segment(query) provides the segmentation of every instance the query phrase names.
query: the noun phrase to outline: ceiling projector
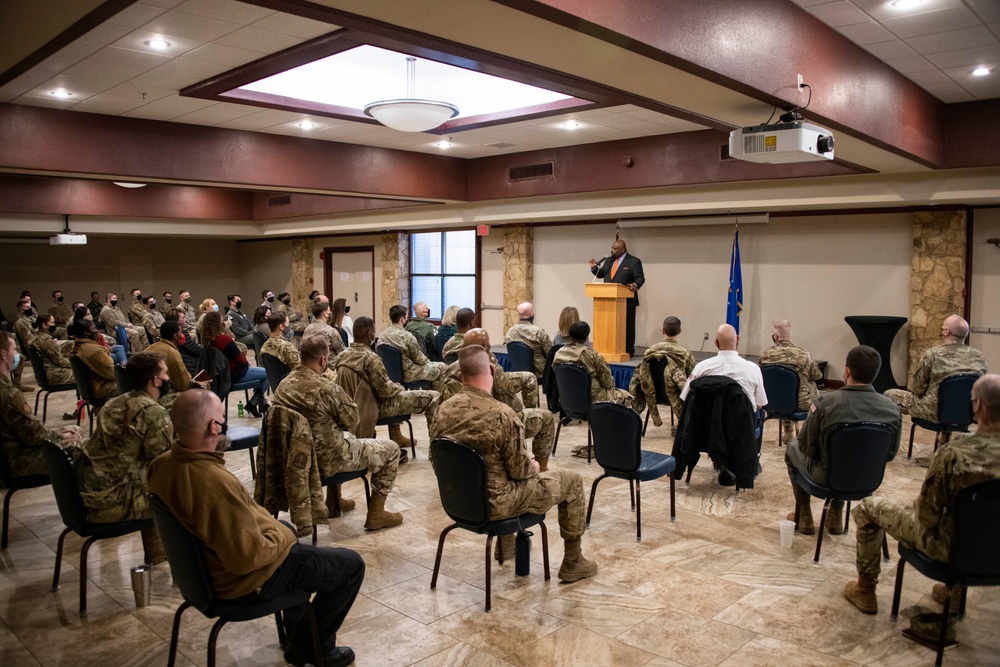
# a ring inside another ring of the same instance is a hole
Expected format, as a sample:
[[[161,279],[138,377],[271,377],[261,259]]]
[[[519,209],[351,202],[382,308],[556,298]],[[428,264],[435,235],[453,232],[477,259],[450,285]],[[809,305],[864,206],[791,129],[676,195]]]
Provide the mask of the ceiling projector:
[[[87,245],[87,237],[85,234],[71,233],[60,233],[49,238],[50,245]]]
[[[731,132],[729,138],[729,153],[731,157],[745,161],[774,164],[789,163],[824,160],[832,160],[834,156],[834,138],[830,130],[799,120],[791,122],[782,122],[741,128]]]

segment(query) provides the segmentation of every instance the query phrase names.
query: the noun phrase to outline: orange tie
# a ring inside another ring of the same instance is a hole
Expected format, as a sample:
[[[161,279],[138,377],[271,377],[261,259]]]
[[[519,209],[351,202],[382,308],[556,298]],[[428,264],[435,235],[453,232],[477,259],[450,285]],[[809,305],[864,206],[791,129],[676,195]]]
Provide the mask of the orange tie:
[[[612,279],[615,277],[620,261],[621,258],[619,256],[614,263],[610,274]]]

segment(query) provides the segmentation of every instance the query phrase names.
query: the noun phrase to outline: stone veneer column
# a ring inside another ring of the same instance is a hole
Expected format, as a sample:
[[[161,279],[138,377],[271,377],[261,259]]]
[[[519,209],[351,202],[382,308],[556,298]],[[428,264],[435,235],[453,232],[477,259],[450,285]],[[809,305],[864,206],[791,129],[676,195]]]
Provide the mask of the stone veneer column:
[[[504,332],[518,321],[517,305],[525,301],[533,301],[533,227],[525,225],[503,227],[503,261],[504,265],[503,282]]]
[[[912,229],[913,243],[910,284],[910,327],[908,380],[925,350],[940,343],[940,327],[944,319],[951,314],[964,315],[964,297],[966,262],[966,211],[924,211],[914,213]]]
[[[377,313],[378,330],[382,331],[389,326],[388,311],[389,307],[398,303],[409,307],[410,287],[409,234],[404,232],[383,234],[381,238],[381,290],[382,312]]]
[[[313,289],[313,263],[312,259],[313,245],[313,240],[308,238],[298,238],[292,240],[291,291],[292,302],[295,307],[303,312],[307,317],[311,315],[312,304],[308,302],[308,295]]]

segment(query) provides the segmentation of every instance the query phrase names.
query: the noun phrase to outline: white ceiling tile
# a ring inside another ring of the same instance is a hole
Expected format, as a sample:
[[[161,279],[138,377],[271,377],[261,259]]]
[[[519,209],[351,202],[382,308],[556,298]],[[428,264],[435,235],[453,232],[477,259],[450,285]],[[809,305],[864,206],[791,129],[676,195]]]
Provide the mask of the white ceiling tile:
[[[885,61],[892,67],[903,74],[908,74],[912,72],[921,72],[935,69],[935,66],[922,56],[918,56],[920,55]]]
[[[990,75],[980,77],[972,75],[968,68],[956,68],[943,70],[946,75],[977,99],[987,99],[1000,97],[1000,67],[996,67]]]
[[[907,77],[922,87],[934,85],[944,85],[952,81],[938,69],[926,71],[907,74]]]
[[[884,26],[901,38],[907,38],[972,27],[980,24],[978,17],[965,6],[959,6],[942,10],[902,17],[887,19],[882,22]]]
[[[107,47],[87,58],[65,71],[67,75],[75,76],[99,77],[121,82],[129,80],[160,65],[170,62],[170,58],[166,56],[112,47]]]
[[[110,20],[111,23],[127,26],[132,29],[135,29],[165,13],[167,8],[159,7],[149,4],[140,2],[131,5],[114,15]]]
[[[120,115],[146,103],[140,97],[133,98],[124,96],[102,93],[84,100],[72,107],[74,111],[79,111],[115,115]]]
[[[938,67],[943,68],[966,67],[973,68],[984,64],[1000,62],[1000,44],[992,46],[979,47],[928,55],[927,58]]]
[[[963,0],[924,0],[914,7],[904,8],[893,7],[889,0],[851,0],[852,4],[858,7],[875,19],[881,21],[887,19],[904,17],[938,11],[946,8],[963,7]]]
[[[830,0],[792,0],[795,4],[801,7],[807,7],[828,2]]]
[[[808,12],[830,26],[836,28],[843,26],[866,22],[870,20],[866,14],[846,0],[836,0],[838,1],[810,6],[806,8]]]
[[[58,74],[25,94],[26,96],[48,98],[52,97],[51,92],[60,88],[73,93],[69,100],[70,104],[75,104],[85,99],[114,87],[117,82],[104,79],[80,76],[70,76],[66,74]]]
[[[49,108],[66,109],[78,103],[72,100],[58,99],[50,96],[46,97],[22,96],[15,99],[14,103],[28,106],[45,107]]]
[[[915,51],[903,42],[899,40],[866,45],[863,48],[881,60],[885,60],[896,59],[910,56],[917,55]]]
[[[234,0],[189,0],[175,7],[177,11],[220,20],[238,23],[245,25],[254,22],[272,14],[274,10],[264,8]]]
[[[77,40],[73,42],[47,58],[32,69],[45,72],[56,73],[61,72],[78,63],[101,49],[103,45],[93,42]]]
[[[144,30],[177,36],[201,42],[211,42],[239,29],[240,25],[236,23],[209,18],[173,10],[142,26]]]
[[[890,32],[877,23],[870,21],[868,22],[845,26],[836,29],[853,42],[860,45],[865,45],[894,40],[895,36]]]
[[[248,115],[254,112],[252,108],[241,105],[218,103],[174,118],[174,122],[205,125],[217,125],[224,122]]]
[[[707,129],[707,127],[696,123],[677,118],[669,117],[669,123],[663,123],[663,127],[670,128],[671,130],[684,131],[697,131]]]
[[[252,27],[273,32],[289,35],[305,39],[310,39],[338,30],[338,26],[280,12],[276,12],[254,23]]]
[[[171,120],[177,117],[197,110],[216,103],[212,101],[193,98],[186,98],[174,95],[154,101],[125,113],[124,116],[162,120]]]
[[[664,127],[661,125],[652,123],[638,118],[623,117],[610,123],[608,127],[621,129],[641,134],[646,134],[656,132]]]
[[[924,86],[925,90],[941,101],[949,104],[972,101],[976,98],[960,86],[949,80],[947,83],[943,84]]]
[[[19,77],[0,88],[0,102],[9,102],[33,89],[37,86],[43,83],[52,75],[47,72],[40,72],[33,69]]]
[[[123,37],[112,44],[113,47],[128,49],[141,52],[164,56],[170,58],[177,57],[201,46],[203,42],[183,38],[177,36],[143,30],[136,30]],[[169,42],[170,46],[162,50],[151,48],[145,43],[157,39]]]
[[[1000,45],[1000,41],[986,26],[978,26],[973,28],[939,33],[906,39],[906,43],[921,54],[930,54],[983,46]]]
[[[124,83],[104,91],[101,95],[110,96],[117,96],[137,100],[139,105],[144,104],[176,94],[176,90],[146,85],[140,85],[133,83]]]
[[[1000,3],[995,0],[966,0],[972,8],[980,17],[986,23],[1000,22]]]
[[[106,22],[97,26],[85,34],[81,39],[82,41],[95,43],[102,47],[110,44],[132,31],[134,27],[122,23]]]
[[[301,43],[302,39],[297,37],[250,27],[245,27],[214,41],[222,45],[253,50],[263,53],[273,53],[295,45]]]
[[[370,129],[367,124],[338,120],[336,125],[320,129],[315,130],[310,134],[319,139],[333,140],[348,136],[365,133]]]
[[[232,67],[236,67],[253,61],[262,57],[262,53],[212,43],[204,45],[191,51],[184,55],[184,59],[194,60]]]
[[[309,114],[284,111],[272,109],[267,109],[263,110],[258,110],[251,114],[238,120],[242,123],[257,123],[257,129],[273,126],[284,123],[296,122],[309,117]]]
[[[154,6],[166,9],[171,9],[181,4],[186,0],[143,0],[143,4]]]
[[[183,59],[174,59],[133,79],[132,83],[150,85],[177,90],[221,73],[225,68],[215,64]]]

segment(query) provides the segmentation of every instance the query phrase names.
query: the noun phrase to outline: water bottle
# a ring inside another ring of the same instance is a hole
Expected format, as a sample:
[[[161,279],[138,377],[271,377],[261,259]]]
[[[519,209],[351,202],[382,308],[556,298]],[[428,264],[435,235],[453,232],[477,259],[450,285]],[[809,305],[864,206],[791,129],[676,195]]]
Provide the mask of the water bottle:
[[[515,574],[518,576],[526,576],[530,574],[530,548],[531,542],[530,537],[534,534],[528,531],[520,531],[516,534],[515,547]]]
[[[237,407],[237,413],[239,418],[243,418],[244,416],[244,405],[242,401],[239,401]]]

